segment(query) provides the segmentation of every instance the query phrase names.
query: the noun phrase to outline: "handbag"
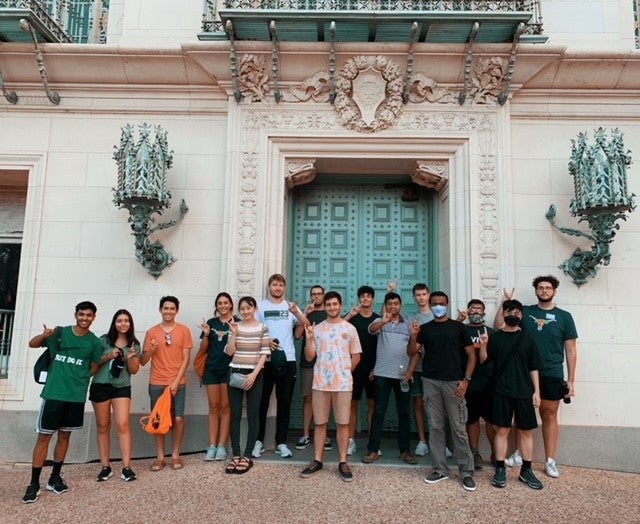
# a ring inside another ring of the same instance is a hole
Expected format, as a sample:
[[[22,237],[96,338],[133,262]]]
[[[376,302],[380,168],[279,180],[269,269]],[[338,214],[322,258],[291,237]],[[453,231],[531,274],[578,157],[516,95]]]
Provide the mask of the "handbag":
[[[198,352],[194,359],[193,366],[196,373],[202,382],[204,374],[205,368],[208,352],[204,351],[205,352]]]
[[[244,390],[246,385],[248,375],[243,374],[238,372],[231,372],[229,377],[228,386]]]
[[[170,387],[167,387],[157,400],[150,414],[140,418],[140,422],[144,430],[145,431],[150,434],[167,434],[173,425],[171,410],[173,401]]]

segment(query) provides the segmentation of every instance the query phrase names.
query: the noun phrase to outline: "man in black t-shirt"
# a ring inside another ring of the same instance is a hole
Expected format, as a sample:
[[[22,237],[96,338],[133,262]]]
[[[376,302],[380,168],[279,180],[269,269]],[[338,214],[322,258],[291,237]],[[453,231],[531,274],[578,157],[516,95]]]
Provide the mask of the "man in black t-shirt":
[[[541,361],[536,344],[531,336],[521,331],[519,327],[523,312],[523,306],[518,300],[508,300],[503,303],[503,308],[505,327],[488,337],[486,330],[480,335],[480,362],[491,361],[494,365],[494,379],[493,422],[496,427],[494,446],[496,458],[496,469],[491,485],[500,488],[505,487],[507,482],[505,464],[508,442],[508,438],[513,418],[520,436],[520,449],[523,461],[520,473],[519,480],[533,489],[540,490],[543,486],[530,467],[533,455],[533,439],[532,430],[537,427],[535,408],[540,405],[539,375],[538,370],[541,366]]]
[[[424,391],[430,424],[430,438],[433,472],[424,479],[430,485],[449,478],[449,472],[445,452],[445,425],[448,418],[454,446],[454,455],[458,464],[464,490],[473,491],[477,488],[473,478],[474,464],[466,430],[467,410],[465,396],[476,362],[476,354],[466,328],[462,323],[451,319],[447,315],[449,303],[448,296],[443,292],[437,291],[430,294],[429,305],[435,320],[414,328],[408,351],[411,357],[419,351],[420,344],[424,347],[423,368],[422,372]]]
[[[350,420],[350,434],[347,455],[355,454],[357,448],[355,438],[357,423],[358,406],[364,389],[367,399],[367,426],[370,431],[375,404],[375,396],[372,372],[375,366],[376,358],[377,336],[369,333],[368,326],[380,316],[372,310],[375,299],[375,291],[372,287],[365,285],[359,288],[357,293],[359,305],[353,308],[344,318],[352,324],[357,330],[362,350],[360,363],[353,372],[353,387]]]
[[[304,326],[301,324],[297,324],[294,330],[294,337],[298,339],[302,338],[300,357],[300,385],[301,395],[303,399],[303,434],[298,440],[296,444],[296,449],[304,449],[312,443],[310,436],[310,432],[312,417],[312,393],[313,371],[315,360],[311,361],[306,359],[305,354],[306,338],[304,332]],[[319,324],[327,318],[327,314],[325,310],[324,301],[325,289],[320,285],[314,285],[310,290],[311,303],[305,309],[304,314],[309,321],[310,325]],[[331,440],[326,438],[325,449],[331,449]]]

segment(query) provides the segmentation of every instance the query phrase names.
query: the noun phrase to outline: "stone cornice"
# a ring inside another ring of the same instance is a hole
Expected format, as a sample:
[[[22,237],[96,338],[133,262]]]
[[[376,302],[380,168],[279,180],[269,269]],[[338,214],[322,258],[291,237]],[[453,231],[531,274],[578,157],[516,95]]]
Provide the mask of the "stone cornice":
[[[125,90],[137,84],[154,89],[158,86],[210,86],[222,97],[230,96],[229,88],[231,80],[228,42],[204,42],[164,48],[151,48],[110,45],[72,45],[52,44],[42,45],[50,83],[57,89],[61,85],[92,86],[120,86]],[[512,86],[513,94],[530,89],[558,92],[569,89],[594,90],[613,90],[638,89],[640,74],[640,51],[583,51],[554,45],[520,44]],[[414,48],[414,72],[425,74],[441,85],[458,91],[463,81],[465,47],[460,45],[417,44]],[[329,45],[324,43],[284,43],[280,44],[282,88],[294,86],[315,72],[328,69]],[[33,47],[27,44],[13,44],[1,43],[0,48],[0,63],[8,88],[39,83],[39,74],[34,62]],[[336,45],[337,67],[341,67],[353,56],[364,53],[389,57],[404,66],[407,49],[403,44],[341,44]],[[510,45],[477,45],[474,49],[474,59],[485,59],[494,56],[508,57]],[[253,42],[237,42],[238,56],[251,53],[270,59],[271,49],[269,43]]]

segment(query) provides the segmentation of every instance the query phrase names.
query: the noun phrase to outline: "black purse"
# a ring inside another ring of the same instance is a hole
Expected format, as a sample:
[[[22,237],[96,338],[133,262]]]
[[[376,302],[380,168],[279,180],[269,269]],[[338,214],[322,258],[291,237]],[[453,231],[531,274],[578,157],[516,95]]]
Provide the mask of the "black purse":
[[[35,382],[39,384],[46,384],[48,373],[51,367],[52,363],[61,341],[62,328],[58,327],[54,332],[54,335],[57,335],[57,340],[53,348],[46,348],[34,364],[33,373]]]

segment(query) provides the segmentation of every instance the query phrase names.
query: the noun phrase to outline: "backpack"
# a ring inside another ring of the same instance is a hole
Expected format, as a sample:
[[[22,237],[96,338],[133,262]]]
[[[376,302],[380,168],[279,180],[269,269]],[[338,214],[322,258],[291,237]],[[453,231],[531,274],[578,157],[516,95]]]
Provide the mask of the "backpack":
[[[55,355],[59,348],[61,342],[62,328],[57,326],[52,335],[57,335],[57,341],[53,348],[49,348],[47,347],[34,364],[33,373],[35,382],[39,384],[46,384],[48,373],[51,367]]]
[[[166,434],[172,428],[172,417],[171,413],[172,401],[172,397],[170,387],[167,387],[165,390],[157,400],[150,414],[146,416],[141,417],[140,422],[144,430],[150,434]]]

